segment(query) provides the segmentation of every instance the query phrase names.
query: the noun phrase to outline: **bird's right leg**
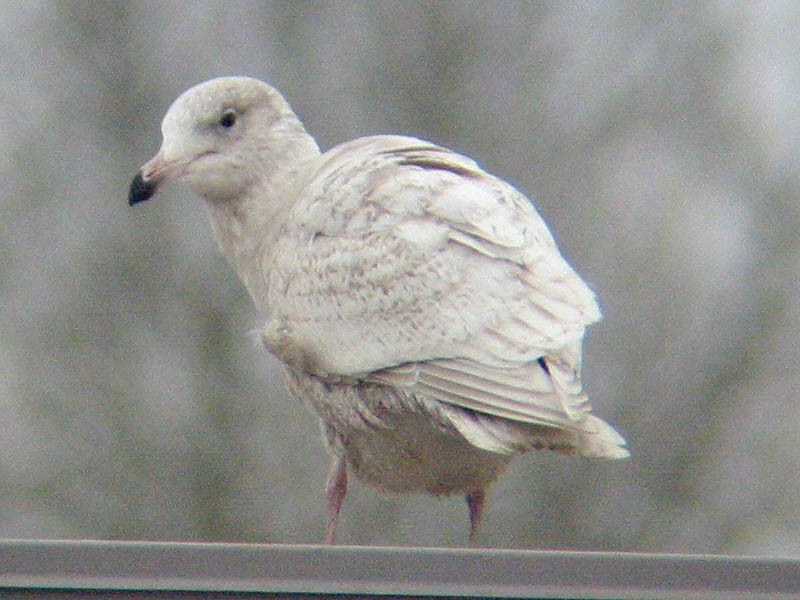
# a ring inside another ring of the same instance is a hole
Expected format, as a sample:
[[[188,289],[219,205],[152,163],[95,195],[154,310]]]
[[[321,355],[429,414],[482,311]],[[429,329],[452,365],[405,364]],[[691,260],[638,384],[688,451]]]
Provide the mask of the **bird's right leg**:
[[[466,498],[469,511],[470,527],[469,541],[472,546],[477,545],[477,537],[478,527],[482,518],[485,501],[485,492],[482,488],[478,488],[466,494]]]
[[[328,512],[328,520],[325,541],[326,546],[335,544],[335,532],[342,503],[346,495],[347,487],[347,468],[345,458],[334,454],[330,467],[326,484],[326,493]]]

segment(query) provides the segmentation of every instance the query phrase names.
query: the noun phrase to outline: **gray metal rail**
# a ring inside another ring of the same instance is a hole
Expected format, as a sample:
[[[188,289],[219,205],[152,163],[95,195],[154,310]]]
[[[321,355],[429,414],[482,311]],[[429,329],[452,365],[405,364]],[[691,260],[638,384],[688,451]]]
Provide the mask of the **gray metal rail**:
[[[380,547],[132,542],[20,540],[0,540],[0,593],[23,598],[71,598],[79,591],[92,591],[92,597],[135,598],[363,598],[379,596],[402,598],[469,598],[696,599],[800,599],[800,559],[622,553]]]

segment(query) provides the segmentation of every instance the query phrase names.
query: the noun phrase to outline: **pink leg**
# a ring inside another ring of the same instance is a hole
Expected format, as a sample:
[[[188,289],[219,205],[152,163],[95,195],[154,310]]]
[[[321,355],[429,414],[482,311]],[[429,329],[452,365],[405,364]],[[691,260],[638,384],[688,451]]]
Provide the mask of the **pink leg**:
[[[469,511],[470,525],[470,531],[469,540],[471,545],[475,545],[477,541],[477,532],[482,516],[485,500],[485,493],[483,489],[476,489],[466,494],[466,499]]]
[[[334,456],[331,463],[326,484],[326,494],[328,510],[328,520],[325,541],[326,546],[335,544],[335,534],[338,518],[342,503],[346,495],[347,487],[347,471],[346,462],[344,457]]]

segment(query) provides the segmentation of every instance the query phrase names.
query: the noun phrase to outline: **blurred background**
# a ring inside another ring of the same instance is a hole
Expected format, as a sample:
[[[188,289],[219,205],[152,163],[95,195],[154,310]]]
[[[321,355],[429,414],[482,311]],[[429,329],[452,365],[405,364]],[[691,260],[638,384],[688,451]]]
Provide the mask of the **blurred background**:
[[[160,120],[173,99],[188,87],[213,76],[246,73],[279,87],[323,149],[365,134],[406,132],[465,153],[527,194],[550,225],[565,255],[598,293],[606,318],[590,329],[585,346],[585,385],[598,413],[628,438],[633,458],[606,464],[535,452],[516,460],[490,493],[480,542],[503,547],[800,555],[800,350],[800,109],[800,6],[793,2],[749,3],[251,2],[7,2],[0,23],[0,241],[0,537],[151,539],[303,543],[321,541],[326,517],[323,491],[327,461],[315,418],[287,396],[275,362],[249,335],[258,318],[235,274],[218,254],[202,204],[177,186],[136,210],[126,206],[129,180],[160,145]],[[339,536],[344,543],[459,545],[467,540],[467,514],[462,498],[384,496],[356,482],[344,507]]]

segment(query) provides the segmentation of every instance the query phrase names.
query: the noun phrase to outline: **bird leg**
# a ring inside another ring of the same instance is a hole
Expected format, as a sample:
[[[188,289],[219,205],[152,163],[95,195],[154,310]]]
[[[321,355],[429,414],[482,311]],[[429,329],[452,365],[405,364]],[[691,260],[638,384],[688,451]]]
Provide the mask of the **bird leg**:
[[[470,533],[469,537],[470,545],[476,545],[477,539],[477,532],[479,524],[481,520],[485,501],[485,491],[479,488],[466,494],[466,499],[469,511],[470,525]]]
[[[340,510],[347,491],[347,468],[345,459],[340,456],[334,456],[331,463],[326,484],[326,493],[328,512],[328,520],[325,541],[326,546],[335,544],[335,534]]]

